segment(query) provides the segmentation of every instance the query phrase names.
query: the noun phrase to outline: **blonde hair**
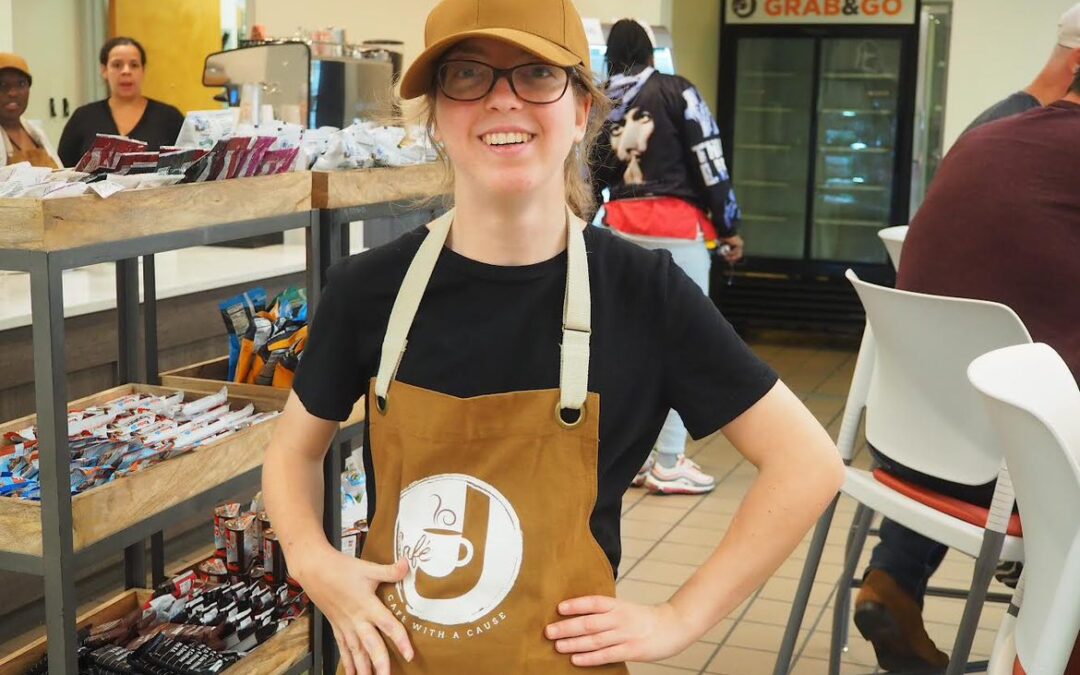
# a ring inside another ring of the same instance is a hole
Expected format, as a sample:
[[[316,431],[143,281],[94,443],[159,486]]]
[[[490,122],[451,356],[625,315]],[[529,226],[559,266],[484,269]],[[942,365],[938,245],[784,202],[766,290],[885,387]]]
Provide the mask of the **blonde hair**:
[[[587,220],[591,218],[596,208],[589,161],[603,125],[611,109],[611,102],[604,92],[594,83],[591,72],[580,64],[574,67],[570,84],[575,96],[591,98],[592,104],[583,141],[574,144],[564,163],[564,179],[567,204],[577,216]],[[453,194],[454,174],[452,162],[441,146],[434,142],[436,87],[434,81],[428,91],[419,102],[411,117],[424,127],[429,138],[436,149],[440,162],[444,168],[443,187],[449,195]]]

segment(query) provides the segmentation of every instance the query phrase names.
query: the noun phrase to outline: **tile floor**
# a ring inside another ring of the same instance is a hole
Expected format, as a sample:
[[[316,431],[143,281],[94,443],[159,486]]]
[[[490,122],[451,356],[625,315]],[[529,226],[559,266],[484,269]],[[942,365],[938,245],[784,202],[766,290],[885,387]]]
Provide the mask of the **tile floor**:
[[[755,477],[755,471],[720,434],[689,445],[687,453],[718,479],[718,489],[708,496],[654,496],[633,488],[625,497],[623,509],[623,555],[618,586],[618,596],[641,602],[664,602],[707,556],[722,537],[742,495]],[[674,675],[692,673],[727,675],[771,674],[809,542],[809,534],[791,557],[755,595],[682,654],[657,664],[631,664],[633,675]],[[755,351],[770,363],[835,438],[855,360],[854,350],[756,344]],[[855,509],[851,499],[842,498],[837,510],[801,632],[791,673],[795,675],[820,675],[826,673],[832,616],[833,592],[841,570],[844,540]],[[964,604],[960,600],[928,598],[924,615],[929,633],[941,649],[949,651]],[[841,670],[842,675],[878,672],[872,648],[851,625],[852,636]],[[989,656],[1005,605],[987,603],[974,644],[972,660],[984,660]],[[965,587],[969,585],[974,561],[951,551],[933,581],[934,586]],[[855,463],[865,465],[869,458],[861,446]],[[863,555],[865,564],[875,540],[871,536]],[[991,591],[1008,591],[994,581]]]

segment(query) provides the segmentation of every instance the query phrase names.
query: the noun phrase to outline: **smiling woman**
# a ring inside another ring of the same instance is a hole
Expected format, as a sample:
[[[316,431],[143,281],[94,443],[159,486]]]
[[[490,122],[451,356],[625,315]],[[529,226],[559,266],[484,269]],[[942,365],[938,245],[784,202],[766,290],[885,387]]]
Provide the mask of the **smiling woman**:
[[[835,493],[844,474],[835,447],[807,409],[743,343],[707,297],[665,254],[647,250],[582,221],[593,211],[586,152],[606,116],[606,100],[592,82],[585,29],[571,0],[442,0],[427,17],[426,48],[402,79],[402,96],[426,102],[428,128],[453,175],[454,208],[429,225],[333,266],[310,332],[310,340],[263,467],[263,493],[291,572],[332,625],[347,673],[572,675],[584,665],[611,675],[626,675],[625,661],[658,661],[682,651],[750,595],[793,549]],[[678,409],[696,439],[719,430],[762,472],[716,553],[667,603],[644,605],[615,599],[615,575],[620,559],[619,513],[623,495],[651,449],[669,408]],[[368,411],[365,450],[371,528],[360,561],[334,549],[321,531],[322,461],[339,421],[365,394]]]
[[[64,129],[59,146],[60,157],[66,166],[74,166],[91,145],[97,133],[127,136],[147,143],[147,149],[152,151],[175,142],[183,122],[183,115],[175,107],[146,97],[141,93],[147,65],[147,55],[142,45],[132,38],[116,37],[109,40],[103,45],[99,57],[101,77],[108,83],[109,98],[82,106],[75,110]]]
[[[34,166],[59,168],[60,162],[42,128],[33,122],[21,119],[28,106],[32,78],[29,67],[25,60],[14,54],[0,53],[0,142],[0,166],[27,161]]]

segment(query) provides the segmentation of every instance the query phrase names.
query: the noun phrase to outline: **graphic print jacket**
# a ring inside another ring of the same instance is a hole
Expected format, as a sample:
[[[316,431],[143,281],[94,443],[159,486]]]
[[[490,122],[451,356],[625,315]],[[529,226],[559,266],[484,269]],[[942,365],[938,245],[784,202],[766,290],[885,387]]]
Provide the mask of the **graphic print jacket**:
[[[659,73],[650,67],[628,75],[615,75],[605,87],[615,106],[603,128],[594,153],[592,164],[598,205],[600,190],[608,188],[611,201],[647,197],[676,197],[691,203],[709,215],[720,237],[729,237],[737,233],[740,214],[725,161],[717,124],[709,108],[696,88],[685,78]]]

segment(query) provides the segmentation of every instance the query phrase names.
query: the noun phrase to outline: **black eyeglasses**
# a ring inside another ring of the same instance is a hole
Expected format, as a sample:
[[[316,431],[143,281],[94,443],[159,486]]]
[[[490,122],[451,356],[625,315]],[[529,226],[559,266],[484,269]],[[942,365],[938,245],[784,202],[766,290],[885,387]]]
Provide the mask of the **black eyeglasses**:
[[[448,60],[440,64],[437,73],[438,85],[443,94],[452,100],[466,102],[479,100],[486,97],[494,88],[499,79],[506,78],[514,94],[523,101],[534,104],[547,104],[556,102],[564,96],[569,86],[572,68],[542,63],[527,63],[508,69],[499,69],[483,62],[468,60]]]

